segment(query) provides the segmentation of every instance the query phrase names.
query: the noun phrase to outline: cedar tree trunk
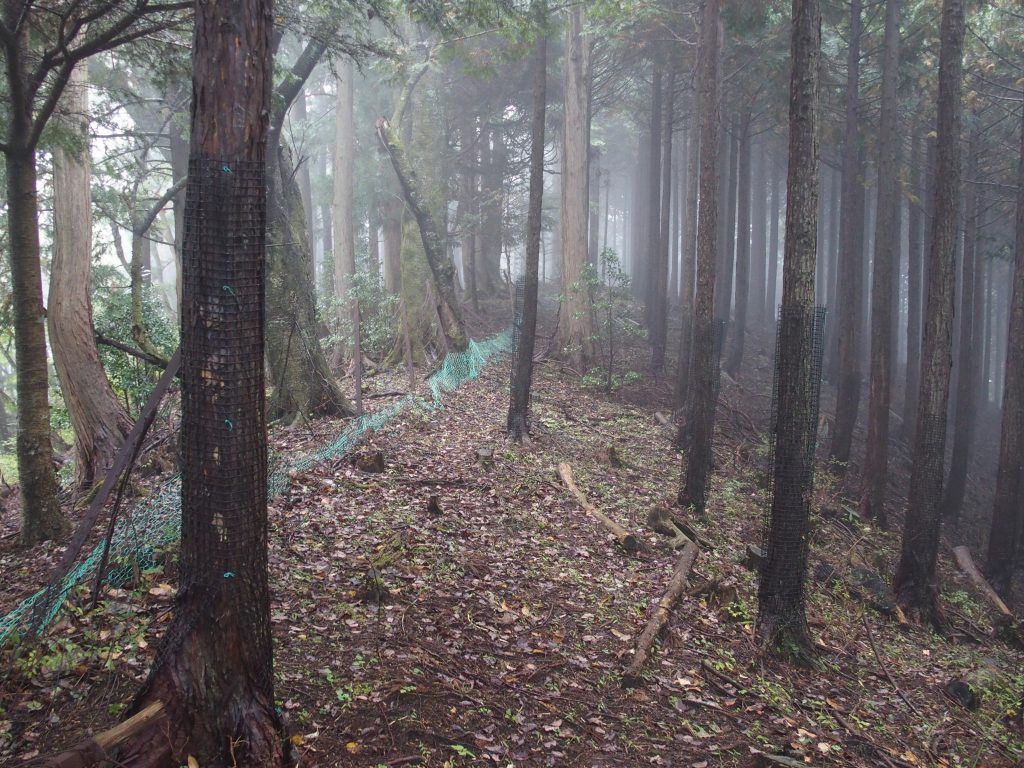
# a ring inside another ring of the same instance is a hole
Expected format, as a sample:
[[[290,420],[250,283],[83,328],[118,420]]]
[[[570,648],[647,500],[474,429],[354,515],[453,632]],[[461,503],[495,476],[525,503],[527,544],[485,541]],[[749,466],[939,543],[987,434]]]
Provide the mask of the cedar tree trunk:
[[[83,62],[74,71],[62,99],[67,110],[66,124],[83,143],[79,155],[59,147],[53,148],[54,200],[54,247],[49,290],[47,318],[56,370],[75,435],[76,460],[75,465],[76,485],[85,490],[102,477],[112,464],[118,449],[132,426],[127,413],[110,386],[100,359],[93,332],[89,277],[92,257],[92,215],[90,197],[90,167],[88,155],[88,107],[86,69]]]
[[[164,703],[168,718],[157,728],[132,740],[118,762],[134,766],[178,766],[194,755],[200,765],[285,766],[286,750],[274,704],[267,556],[266,478],[267,462],[264,396],[264,279],[266,192],[264,173],[272,71],[270,49],[272,14],[270,0],[241,0],[230,4],[197,4],[194,30],[192,125],[186,221],[182,323],[182,449],[183,455],[180,584],[173,623],[167,630],[158,660],[132,708],[133,712],[158,699]]]
[[[679,440],[686,448],[683,461],[683,481],[677,500],[680,506],[691,506],[696,514],[703,515],[706,507],[707,481],[712,461],[712,445],[717,392],[718,364],[715,355],[713,314],[715,298],[715,268],[718,233],[718,137],[720,118],[720,75],[719,48],[720,0],[706,0],[701,17],[697,82],[700,104],[700,197],[697,231],[697,282],[694,317],[692,366],[693,382],[687,417]]]
[[[944,0],[942,13],[937,132],[937,163],[935,187],[935,202],[929,258],[925,332],[922,347],[921,381],[908,506],[902,538],[901,554],[893,585],[897,601],[909,616],[941,626],[944,619],[939,605],[936,567],[941,529],[940,505],[944,472],[954,304],[955,256],[959,216],[960,168],[961,85],[964,26],[963,0]]]
[[[775,429],[774,488],[766,555],[759,582],[757,631],[764,645],[795,660],[804,660],[812,653],[804,606],[805,585],[817,420],[811,416],[817,409],[813,359],[815,270],[818,204],[818,158],[817,123],[821,45],[821,14],[818,0],[793,0],[786,228],[783,273],[783,297],[778,340],[778,407]]]
[[[529,409],[537,320],[538,270],[542,225],[542,209],[544,176],[544,136],[546,104],[546,81],[547,77],[546,56],[547,40],[542,30],[538,35],[535,53],[535,72],[533,88],[533,109],[531,119],[530,180],[526,244],[523,306],[521,310],[519,342],[514,366],[507,429],[513,439],[521,440],[529,434]]]

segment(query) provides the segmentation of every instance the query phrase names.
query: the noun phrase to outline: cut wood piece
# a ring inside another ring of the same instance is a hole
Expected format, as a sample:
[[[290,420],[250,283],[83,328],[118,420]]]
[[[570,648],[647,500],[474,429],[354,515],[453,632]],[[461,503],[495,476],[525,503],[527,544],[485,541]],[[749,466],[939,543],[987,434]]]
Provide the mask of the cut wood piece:
[[[641,671],[649,656],[655,640],[667,623],[672,609],[685,590],[688,582],[688,575],[698,552],[697,545],[691,541],[685,545],[676,564],[668,587],[642,633],[637,640],[635,653],[632,661],[623,673],[622,683],[623,687],[635,687],[641,684]]]
[[[154,725],[157,721],[165,716],[163,702],[155,701],[136,714],[108,730],[80,742],[70,749],[57,755],[42,760],[37,764],[44,768],[88,768],[109,762],[109,752],[134,735]]]
[[[974,563],[969,549],[965,546],[958,546],[953,548],[954,556],[959,567],[982,592],[991,604],[1006,617],[1013,617],[1012,613],[1005,603],[982,575]]]
[[[668,417],[659,411],[660,412],[655,412],[654,417],[658,424],[662,426],[668,427],[672,426],[672,424]]]
[[[571,466],[566,463],[559,463],[558,474],[566,486],[573,494],[582,507],[616,537],[617,542],[629,553],[635,553],[640,546],[636,537],[620,525],[612,520],[591,504],[584,493],[576,486]]]

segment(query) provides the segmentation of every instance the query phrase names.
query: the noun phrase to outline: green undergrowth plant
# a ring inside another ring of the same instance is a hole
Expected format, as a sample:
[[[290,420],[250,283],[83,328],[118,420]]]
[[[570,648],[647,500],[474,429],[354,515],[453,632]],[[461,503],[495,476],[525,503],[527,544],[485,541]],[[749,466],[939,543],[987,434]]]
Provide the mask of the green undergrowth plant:
[[[582,285],[575,288],[585,292],[594,321],[594,334],[591,340],[603,363],[590,369],[583,378],[583,385],[596,389],[602,389],[606,394],[642,379],[642,375],[635,371],[616,372],[616,364],[622,348],[629,340],[643,337],[643,327],[632,317],[634,306],[630,290],[631,278],[621,267],[617,254],[613,249],[605,248],[600,255],[599,268],[589,265],[584,270]]]

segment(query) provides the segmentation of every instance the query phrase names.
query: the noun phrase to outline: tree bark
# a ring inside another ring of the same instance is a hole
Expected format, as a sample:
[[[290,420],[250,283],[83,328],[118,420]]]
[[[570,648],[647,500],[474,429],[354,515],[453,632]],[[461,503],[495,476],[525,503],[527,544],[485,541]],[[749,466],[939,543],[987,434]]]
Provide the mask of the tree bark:
[[[868,412],[868,428],[860,504],[861,517],[876,520],[883,529],[888,526],[885,506],[888,477],[888,459],[894,329],[892,318],[894,302],[893,291],[893,274],[899,235],[899,208],[898,185],[899,141],[897,135],[897,81],[899,58],[899,44],[900,0],[886,0],[886,16],[882,76],[882,104],[879,140],[878,191],[871,296],[871,361]]]
[[[777,288],[778,284],[779,252],[779,222],[783,206],[781,176],[776,163],[770,163],[772,195],[771,212],[769,225],[769,247],[767,293],[766,297],[769,316],[774,319],[777,312],[778,296]]]
[[[645,258],[643,266],[645,320],[649,333],[653,337],[653,328],[657,274],[657,266],[660,250],[661,171],[662,137],[663,122],[662,117],[662,91],[663,69],[659,58],[655,58],[653,67],[652,80],[650,120],[650,140],[648,162],[648,173],[646,179],[646,198],[648,206],[646,210],[647,225],[646,229]]]
[[[55,366],[75,436],[75,479],[79,489],[86,489],[103,476],[112,464],[118,449],[132,427],[127,413],[110,386],[100,359],[93,332],[89,277],[92,258],[92,216],[90,196],[90,166],[88,152],[88,107],[86,67],[84,63],[76,66],[62,98],[67,115],[65,124],[83,144],[78,154],[58,146],[53,149],[54,243],[47,316]]]
[[[661,186],[659,197],[660,205],[657,258],[652,265],[654,279],[651,335],[652,347],[652,370],[658,375],[664,370],[668,329],[669,260],[671,245],[671,213],[674,202],[671,195],[672,191],[673,122],[675,102],[675,57],[671,57],[664,86],[661,135],[662,141],[661,161],[659,171]]]
[[[1005,599],[1009,599],[1016,553],[1024,520],[1024,481],[1024,348],[1024,121],[1021,128],[1016,207],[1014,263],[1012,267],[1012,295],[1003,392],[1001,436],[993,511],[986,561],[986,570],[993,586]],[[989,262],[990,275],[995,264]]]
[[[519,343],[514,364],[507,428],[512,439],[521,440],[529,434],[529,407],[537,322],[538,269],[542,227],[542,205],[543,201],[547,62],[547,39],[541,31],[536,42],[531,127],[530,172],[523,304],[520,317],[515,319],[520,323]],[[546,18],[545,4],[543,0],[538,3],[541,14]]]
[[[348,318],[352,330],[353,346],[352,354],[354,403],[356,415],[362,415],[362,351],[359,304],[352,292],[357,269],[355,249],[354,208],[354,158],[356,147],[354,120],[354,70],[352,59],[342,55],[336,62],[336,134],[334,168],[333,213],[332,218],[334,229],[334,282],[339,326]]]
[[[400,295],[402,286],[401,259],[402,224],[401,220],[404,206],[400,199],[393,197],[388,197],[382,208],[383,264],[385,290],[392,295]]]
[[[168,714],[166,724],[130,741],[118,762],[133,766],[182,765],[191,754],[201,765],[248,764],[272,767],[287,765],[281,722],[274,708],[269,588],[267,571],[266,456],[263,337],[266,192],[264,173],[272,71],[270,49],[272,14],[270,0],[246,0],[226,5],[197,5],[193,49],[193,104],[184,270],[182,397],[182,528],[180,589],[175,604],[175,616],[150,676],[127,715],[161,700]]]
[[[970,138],[964,198],[965,218],[959,316],[959,344],[957,350],[957,377],[952,458],[941,507],[943,517],[958,525],[966,491],[968,465],[971,453],[976,412],[976,393],[979,379],[976,373],[980,364],[979,353],[981,342],[975,323],[975,302],[983,300],[980,294],[981,275],[978,266],[981,260],[978,251],[978,198],[976,185],[979,147],[980,138],[975,130]]]
[[[751,274],[747,316],[754,325],[759,327],[769,318],[766,311],[767,275],[766,253],[767,249],[767,214],[768,192],[766,185],[766,165],[769,161],[766,156],[765,142],[759,140],[754,147],[752,157],[754,165],[752,173],[751,192]]]
[[[687,150],[687,164],[686,175],[687,181],[686,214],[682,245],[683,256],[681,268],[682,277],[681,288],[682,326],[680,334],[679,354],[675,393],[675,410],[683,409],[690,387],[690,382],[694,320],[694,296],[696,285],[696,277],[699,175],[700,169],[700,133],[698,127],[691,131]]]
[[[566,31],[565,74],[565,93],[561,222],[562,226],[562,282],[563,298],[557,334],[557,346],[576,371],[585,371],[594,355],[592,312],[583,278],[587,257],[587,223],[589,163],[589,93],[591,73],[590,35],[584,35],[585,13],[581,4],[568,9],[569,21]]]
[[[29,92],[28,29],[27,23],[16,41],[7,47],[5,58],[8,99],[7,136],[10,147],[6,152],[6,194],[14,320],[18,432],[16,441],[22,514],[21,542],[24,546],[62,537],[69,531],[69,522],[58,501],[58,487],[52,456],[48,391],[48,377],[40,251],[36,157],[31,141],[32,121],[32,98]],[[4,6],[4,20],[9,29],[14,29],[23,6],[20,0],[7,0]]]
[[[502,230],[504,153],[502,132],[500,128],[488,128],[483,126],[481,132],[481,205],[479,235],[480,246],[476,255],[477,275],[477,289],[488,295],[498,294],[501,277]]]
[[[700,101],[700,198],[697,229],[697,282],[694,317],[693,342],[693,367],[694,385],[691,392],[689,412],[682,442],[688,444],[684,454],[683,481],[677,500],[680,506],[692,506],[696,514],[703,515],[706,507],[707,480],[712,460],[712,444],[717,392],[718,365],[715,356],[713,315],[716,289],[715,278],[718,237],[718,155],[720,112],[720,4],[719,0],[706,0],[701,16],[697,84]]]
[[[911,143],[910,174],[909,182],[911,194],[919,198],[908,202],[908,253],[906,359],[902,436],[912,443],[913,433],[913,422],[916,417],[917,392],[919,388],[919,376],[921,341],[921,323],[923,250],[922,235],[924,192],[921,187],[921,167],[925,160],[922,150],[921,129],[915,123]]]
[[[944,619],[939,605],[936,568],[941,526],[940,504],[944,471],[951,354],[952,321],[954,310],[955,257],[959,211],[962,50],[964,33],[964,9],[962,0],[943,0],[942,12],[937,133],[937,164],[935,188],[935,203],[929,259],[925,333],[923,341],[921,383],[908,508],[904,526],[900,558],[893,585],[897,601],[908,615],[941,626]]]
[[[339,323],[351,320],[353,307],[350,306],[352,285],[356,270],[354,218],[354,158],[355,148],[354,111],[354,68],[351,58],[342,55],[335,61],[336,77],[336,120],[333,169],[333,208],[332,212],[334,251],[333,271]]]
[[[725,215],[723,220],[722,239],[719,268],[717,274],[715,316],[725,322],[727,336],[729,329],[733,303],[735,254],[739,147],[739,116],[735,113],[731,119],[731,129],[725,132],[723,138],[724,153],[728,158],[728,173],[724,175],[725,185],[722,211]],[[722,173],[726,173],[723,166]]]
[[[786,230],[783,275],[783,297],[778,340],[778,406],[775,429],[774,488],[766,555],[759,585],[757,631],[764,645],[781,654],[802,662],[813,653],[805,613],[804,597],[810,523],[810,498],[813,488],[818,383],[814,377],[813,344],[815,325],[814,303],[819,171],[817,130],[821,44],[821,14],[818,0],[793,0]]]
[[[737,211],[735,318],[733,343],[730,356],[727,362],[726,369],[732,378],[737,378],[741,367],[744,351],[750,277],[751,192],[751,150],[750,127],[751,115],[748,107],[741,115],[739,126],[738,213]]]

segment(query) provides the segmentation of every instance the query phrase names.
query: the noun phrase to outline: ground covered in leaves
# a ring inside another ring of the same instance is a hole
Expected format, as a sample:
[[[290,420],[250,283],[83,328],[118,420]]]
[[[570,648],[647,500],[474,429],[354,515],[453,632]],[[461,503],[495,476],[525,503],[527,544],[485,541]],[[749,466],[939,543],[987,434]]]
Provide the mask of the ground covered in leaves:
[[[509,365],[503,357],[431,413],[408,410],[350,454],[298,475],[270,507],[272,619],[276,648],[276,692],[298,758],[303,766],[635,766],[861,765],[866,766],[1012,766],[1024,756],[1019,716],[1021,653],[992,633],[992,616],[944,549],[941,580],[954,629],[946,636],[902,623],[892,611],[882,583],[892,571],[899,536],[874,530],[857,519],[834,477],[819,471],[812,547],[809,616],[818,651],[815,668],[799,668],[763,655],[755,641],[756,575],[741,562],[762,537],[771,364],[763,342],[737,382],[723,382],[709,514],[690,521],[704,544],[690,576],[691,590],[676,607],[639,688],[623,689],[620,674],[670,576],[677,555],[644,525],[649,510],[671,502],[679,482],[680,457],[654,413],[671,409],[670,383],[649,378],[611,395],[587,388],[577,375],[552,361],[538,365],[533,404],[533,441],[526,447],[505,440]],[[84,590],[39,642],[0,650],[0,763],[54,752],[114,723],[145,676],[172,612],[176,554],[170,551],[123,589],[109,589],[92,612]],[[60,548],[22,552],[9,535],[0,541],[3,611],[33,589]],[[558,463],[567,461],[593,504],[641,538],[640,553],[628,556],[578,504],[557,477]],[[275,432],[274,450],[285,455],[313,451],[342,429],[339,423],[321,423]],[[980,706],[970,711],[944,693],[946,684],[965,675],[980,689]],[[369,386],[384,393],[402,378],[371,377]],[[632,368],[645,370],[645,351],[633,349]],[[1,520],[8,533],[17,521],[9,508]]]

